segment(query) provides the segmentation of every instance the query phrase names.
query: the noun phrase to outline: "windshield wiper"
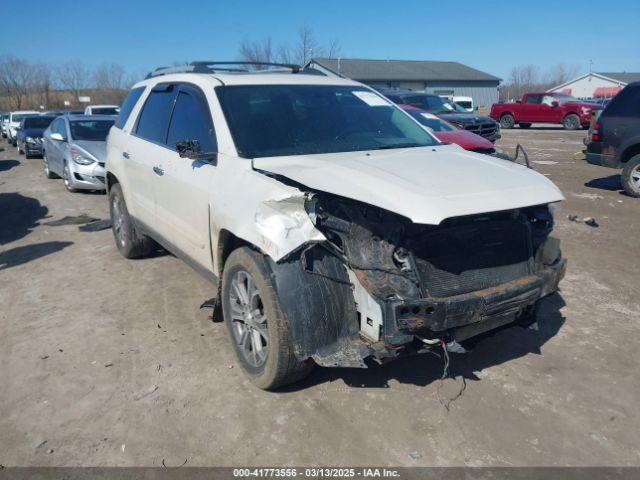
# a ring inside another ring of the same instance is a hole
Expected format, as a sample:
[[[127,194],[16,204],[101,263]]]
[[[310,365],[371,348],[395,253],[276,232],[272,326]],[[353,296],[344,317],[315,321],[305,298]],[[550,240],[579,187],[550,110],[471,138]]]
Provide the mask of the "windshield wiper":
[[[415,142],[405,142],[403,143],[399,143],[383,145],[377,147],[378,150],[387,149],[403,148],[424,147],[431,146],[427,144],[423,144]]]

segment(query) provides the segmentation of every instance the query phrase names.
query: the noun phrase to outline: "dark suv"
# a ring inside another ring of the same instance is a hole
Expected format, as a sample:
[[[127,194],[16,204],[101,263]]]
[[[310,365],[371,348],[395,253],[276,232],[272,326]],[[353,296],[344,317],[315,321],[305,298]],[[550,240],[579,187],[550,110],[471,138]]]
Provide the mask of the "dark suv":
[[[488,116],[477,115],[469,112],[455,103],[448,100],[437,95],[409,90],[380,89],[379,91],[394,103],[410,105],[434,114],[463,129],[479,135],[493,142],[501,138],[500,127],[498,123]]]
[[[591,131],[591,137],[587,147],[587,161],[592,164],[611,168],[622,169],[621,178],[622,185],[628,194],[635,197],[640,197],[640,81],[628,85],[618,94],[611,101],[601,113]]]

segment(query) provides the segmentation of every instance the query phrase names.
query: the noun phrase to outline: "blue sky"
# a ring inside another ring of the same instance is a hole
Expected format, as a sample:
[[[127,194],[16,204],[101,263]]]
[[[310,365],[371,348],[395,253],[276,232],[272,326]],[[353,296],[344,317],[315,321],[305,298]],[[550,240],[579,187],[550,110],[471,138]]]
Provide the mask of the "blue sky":
[[[592,59],[594,71],[640,71],[640,0],[591,1],[587,0],[519,2],[513,1],[397,1],[259,1],[132,0],[68,1],[34,0],[29,2],[14,2],[14,8],[2,11],[3,39],[0,54],[11,54],[28,59],[56,63],[79,58],[92,67],[106,61],[120,63],[131,72],[145,72],[157,66],[193,59],[237,59],[239,42],[271,36],[275,44],[293,41],[300,26],[309,25],[320,42],[339,41],[342,57],[442,60],[458,61],[506,79],[513,65],[533,64],[545,67],[558,63],[578,64],[582,73],[588,71]],[[32,21],[28,26],[24,24],[25,15]]]

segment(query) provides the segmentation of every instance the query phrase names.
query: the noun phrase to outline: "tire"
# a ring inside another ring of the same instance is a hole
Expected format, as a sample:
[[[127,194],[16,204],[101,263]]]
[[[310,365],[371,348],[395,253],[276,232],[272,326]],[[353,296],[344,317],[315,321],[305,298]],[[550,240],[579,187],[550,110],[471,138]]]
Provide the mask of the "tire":
[[[526,129],[530,128],[532,124],[530,123],[519,123],[519,127],[522,129]]]
[[[621,174],[621,182],[627,194],[633,197],[640,197],[640,154],[634,156],[626,162]]]
[[[510,114],[505,114],[500,117],[500,124],[501,128],[506,129],[510,129],[514,127],[515,123],[514,117]]]
[[[60,177],[49,169],[49,164],[46,152],[43,152],[43,165],[45,177],[48,179],[53,179],[58,178]]]
[[[18,154],[22,155],[23,154],[25,153],[20,146],[20,144],[17,144]]]
[[[63,173],[62,177],[65,188],[71,193],[76,193],[77,189],[73,188],[69,179],[70,173],[69,171],[67,162],[65,161],[63,168]]]
[[[576,130],[582,127],[578,115],[574,114],[567,114],[563,119],[563,125],[564,129],[569,130]]]
[[[314,365],[312,360],[300,361],[296,358],[289,334],[287,323],[280,307],[271,270],[263,255],[247,247],[242,247],[232,252],[226,262],[222,278],[222,303],[224,319],[240,365],[253,384],[264,390],[271,390],[300,380],[309,374]]]
[[[112,230],[117,248],[124,257],[129,259],[138,258],[148,255],[152,250],[154,243],[152,239],[138,232],[128,212],[120,184],[117,183],[111,187],[109,194],[109,204],[112,226]]]

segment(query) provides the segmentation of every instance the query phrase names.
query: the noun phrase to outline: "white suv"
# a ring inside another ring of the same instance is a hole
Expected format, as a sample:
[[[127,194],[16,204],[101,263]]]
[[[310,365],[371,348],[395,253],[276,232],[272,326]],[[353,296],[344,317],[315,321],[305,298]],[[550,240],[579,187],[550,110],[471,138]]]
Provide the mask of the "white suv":
[[[408,114],[371,89],[359,83],[289,66],[290,70],[242,72],[210,62],[196,62],[187,67],[156,70],[132,89],[108,138],[106,172],[113,232],[118,249],[127,259],[146,255],[156,241],[212,281],[241,366],[256,385],[269,390],[304,377],[315,363],[323,366],[364,367],[367,356],[382,362],[406,353],[446,346],[509,323],[527,325],[534,323],[537,300],[555,291],[566,267],[557,239],[549,236],[554,223],[549,205],[564,198],[556,186],[545,177],[523,166],[439,142]]]

